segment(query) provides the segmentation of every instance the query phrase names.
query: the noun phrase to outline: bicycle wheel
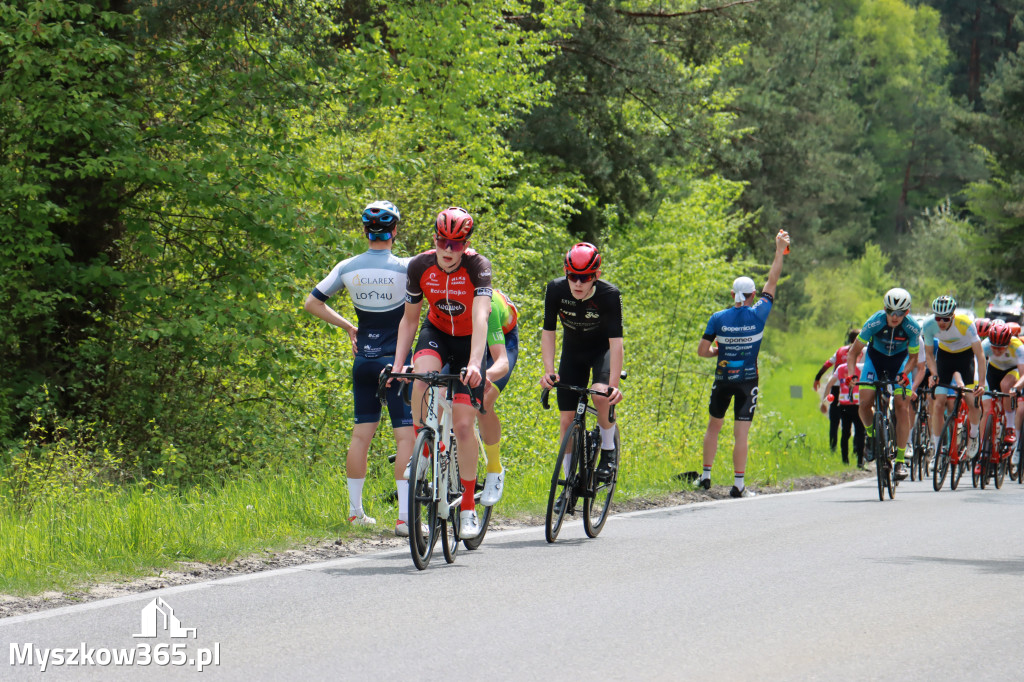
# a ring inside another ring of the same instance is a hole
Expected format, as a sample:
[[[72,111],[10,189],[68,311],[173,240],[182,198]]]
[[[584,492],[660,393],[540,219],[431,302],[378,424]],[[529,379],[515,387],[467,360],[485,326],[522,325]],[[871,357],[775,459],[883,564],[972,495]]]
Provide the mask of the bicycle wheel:
[[[617,481],[618,469],[618,463],[621,462],[622,454],[618,425],[615,425],[614,445],[616,454],[616,465],[613,470],[611,480],[607,482],[597,481],[592,472],[594,484],[594,493],[592,497],[585,497],[583,505],[584,530],[589,538],[596,538],[603,528],[609,514]],[[600,442],[599,432],[594,439],[595,449]]]
[[[447,492],[448,514],[446,518],[440,519],[442,547],[446,563],[450,564],[454,562],[460,541],[459,533],[460,527],[460,508],[462,496],[462,488],[458,458],[457,444],[454,435],[450,432],[447,445],[447,452],[442,454],[442,470],[447,470]]]
[[[451,510],[448,518],[440,521],[440,533],[443,553],[446,563],[450,564],[454,562],[456,557],[460,541],[459,534],[459,526],[460,522],[459,509],[454,506]]]
[[[950,463],[949,452],[952,429],[951,423],[947,422],[944,426],[941,434],[938,448],[934,456],[934,460],[932,464],[933,490],[937,492],[941,490],[942,486],[945,481]]]
[[[566,513],[571,512],[575,505],[575,498],[574,489],[576,478],[576,472],[581,458],[583,429],[579,422],[573,421],[567,430],[563,439],[557,456],[551,483],[545,521],[545,537],[548,543],[553,543],[558,535]],[[571,450],[569,466],[567,471],[563,471],[563,465],[566,455],[566,450]],[[554,503],[561,498],[562,500],[561,509],[556,512]]]
[[[492,510],[492,506],[484,506],[480,504],[480,498],[483,488],[483,482],[486,478],[486,458],[483,454],[482,442],[478,440],[479,450],[477,480],[474,493],[477,514],[480,531],[476,537],[462,540],[465,547],[470,550],[476,550],[481,545],[488,528]]]
[[[951,469],[950,476],[951,490],[956,490],[965,468],[972,463],[964,456],[964,451],[966,443],[966,437],[965,428],[962,423],[957,423],[953,430],[954,438],[951,443]],[[954,451],[957,455],[957,463],[953,466],[952,461]]]
[[[930,436],[930,431],[927,418],[923,413],[918,418],[918,422],[915,429],[914,452],[911,475],[912,480],[916,480],[923,481],[927,473],[925,469],[924,462],[928,454],[931,443]]]
[[[896,429],[893,416],[890,412],[884,421],[885,427],[884,439],[886,446],[886,461],[885,484],[888,495],[890,500],[894,499],[895,486],[899,483],[895,479],[895,453],[896,447],[895,440]]]
[[[988,478],[990,473],[988,464],[991,460],[993,442],[991,430],[992,430],[992,422],[991,415],[987,415],[982,419],[981,434],[981,442],[976,462],[972,465],[972,483],[975,487],[986,488]]]
[[[435,484],[432,458],[423,459],[420,455],[425,449],[433,454],[433,433],[425,428],[420,433],[415,442],[410,470],[409,501],[409,516],[408,520],[410,549],[414,563],[419,570],[424,570],[429,564],[438,536],[437,504],[433,496]],[[422,531],[425,522],[427,526],[427,532]]]
[[[887,442],[885,436],[885,419],[877,410],[873,420],[874,424],[873,449],[875,459],[875,463],[878,494],[880,501],[884,501],[886,488],[886,466],[888,463],[888,457]]]

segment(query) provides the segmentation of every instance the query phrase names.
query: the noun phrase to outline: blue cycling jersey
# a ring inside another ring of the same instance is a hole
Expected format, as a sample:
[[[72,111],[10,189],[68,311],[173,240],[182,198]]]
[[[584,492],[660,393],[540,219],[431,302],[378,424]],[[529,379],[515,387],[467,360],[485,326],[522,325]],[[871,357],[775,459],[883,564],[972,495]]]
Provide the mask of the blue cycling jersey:
[[[909,315],[904,316],[900,324],[895,327],[889,327],[885,310],[879,310],[866,321],[858,338],[863,343],[883,355],[894,356],[903,352],[917,353],[919,349],[919,341],[922,331],[920,325]]]
[[[758,379],[757,357],[765,325],[773,304],[773,296],[764,292],[761,298],[755,305],[733,307],[714,313],[710,318],[703,338],[713,342],[717,337],[719,348],[716,369],[716,380],[735,381],[749,381]]]

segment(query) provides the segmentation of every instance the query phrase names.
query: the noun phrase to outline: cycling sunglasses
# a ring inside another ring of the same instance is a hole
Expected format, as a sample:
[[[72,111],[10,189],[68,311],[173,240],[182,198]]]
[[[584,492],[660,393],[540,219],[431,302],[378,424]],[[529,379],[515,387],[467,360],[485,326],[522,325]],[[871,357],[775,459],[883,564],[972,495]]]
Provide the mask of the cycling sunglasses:
[[[375,233],[371,232],[367,234],[369,241],[386,241],[392,238],[392,233],[388,232],[380,233]]]
[[[586,283],[591,281],[596,278],[594,274],[585,274],[567,273],[567,278],[571,281],[579,283]]]
[[[908,311],[900,310],[894,310],[886,308],[885,311],[886,315],[893,316],[901,317],[905,317]]]
[[[953,319],[952,316],[935,316],[935,319],[938,323],[938,321],[945,322],[949,322]]]
[[[439,237],[435,237],[435,243],[438,249],[450,250],[456,252],[462,252],[466,247],[468,242],[464,241],[447,239]]]

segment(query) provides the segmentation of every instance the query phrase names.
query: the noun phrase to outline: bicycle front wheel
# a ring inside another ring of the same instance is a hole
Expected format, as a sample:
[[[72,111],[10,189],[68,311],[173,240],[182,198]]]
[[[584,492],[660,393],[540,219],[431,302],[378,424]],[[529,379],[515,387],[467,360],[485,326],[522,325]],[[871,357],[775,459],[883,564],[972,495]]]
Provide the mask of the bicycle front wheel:
[[[414,563],[419,570],[424,570],[429,564],[439,533],[438,521],[436,517],[437,503],[434,497],[435,482],[432,457],[423,457],[421,453],[428,452],[433,454],[434,446],[433,433],[425,428],[420,433],[415,442],[410,469],[408,519],[410,550]]]
[[[951,439],[952,429],[951,424],[946,423],[943,428],[940,438],[939,444],[932,463],[933,490],[937,492],[941,490],[946,478],[950,463],[949,455],[951,444]]]
[[[979,487],[985,490],[991,471],[989,466],[992,459],[993,450],[992,427],[992,420],[991,415],[986,415],[982,422],[981,441],[976,463],[972,467],[972,483],[975,487]]]
[[[886,486],[887,468],[889,464],[888,447],[886,435],[886,421],[881,413],[876,411],[873,421],[874,429],[874,438],[873,448],[875,459],[876,476],[879,500],[883,502],[885,498]]]
[[[951,490],[955,491],[957,488],[963,473],[966,467],[972,465],[972,462],[966,458],[965,453],[966,442],[967,440],[964,425],[958,422],[953,430],[955,438],[951,444],[950,456],[952,469],[950,475]],[[957,463],[952,465],[953,453],[957,453]]]
[[[616,464],[613,468],[611,480],[606,482],[597,480],[593,472],[589,472],[593,483],[594,495],[584,498],[583,509],[584,530],[589,538],[596,538],[603,528],[609,514],[617,480],[618,471],[622,456],[620,433],[616,423],[614,439],[616,456]],[[595,444],[601,441],[594,439]]]
[[[575,502],[574,487],[582,449],[583,428],[579,422],[573,420],[563,437],[556,461],[551,483],[545,521],[545,537],[548,543],[553,543],[557,537],[567,512],[572,513]],[[570,459],[566,466],[566,456]]]
[[[914,447],[914,451],[911,474],[912,480],[924,481],[926,474],[924,463],[931,444],[930,435],[930,431],[927,418],[922,413],[919,417],[915,432]]]

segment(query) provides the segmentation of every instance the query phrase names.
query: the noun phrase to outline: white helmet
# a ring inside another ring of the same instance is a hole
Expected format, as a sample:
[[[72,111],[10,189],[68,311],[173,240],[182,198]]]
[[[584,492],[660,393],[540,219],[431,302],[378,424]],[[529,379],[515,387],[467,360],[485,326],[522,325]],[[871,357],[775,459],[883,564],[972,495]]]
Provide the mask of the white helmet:
[[[909,311],[911,306],[911,295],[905,289],[899,288],[892,288],[884,295],[883,300],[884,307],[888,310],[897,311]]]
[[[932,311],[938,316],[948,316],[953,314],[956,308],[957,304],[956,300],[952,296],[944,295],[936,298],[931,305]]]

